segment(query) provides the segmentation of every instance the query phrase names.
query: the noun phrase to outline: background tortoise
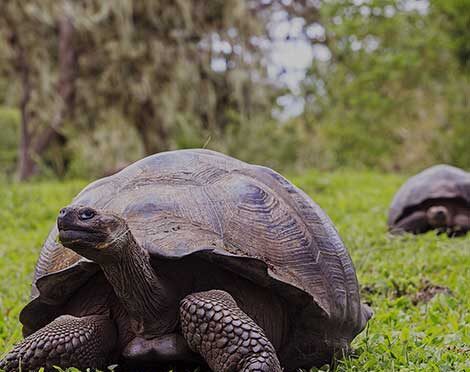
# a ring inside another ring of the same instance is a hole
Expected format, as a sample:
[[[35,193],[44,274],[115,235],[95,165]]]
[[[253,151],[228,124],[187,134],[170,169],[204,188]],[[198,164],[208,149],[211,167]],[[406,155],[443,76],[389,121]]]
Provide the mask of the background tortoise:
[[[287,372],[303,366],[319,365],[329,362],[334,355],[347,352],[351,341],[364,327],[371,314],[367,306],[361,305],[356,275],[349,255],[329,218],[308,196],[271,169],[248,164],[209,150],[182,150],[154,155],[137,162],[118,173],[90,184],[59,214],[58,227],[54,227],[44,245],[35,271],[31,301],[20,314],[26,339],[12,350],[0,364],[6,370],[16,370],[20,358],[25,369],[54,364],[99,367],[124,359],[127,363],[158,362],[169,360],[192,360],[200,354],[214,371],[281,371],[281,364]]]
[[[446,232],[450,235],[457,235],[466,233],[470,228],[470,173],[449,165],[436,165],[422,171],[408,180],[395,195],[390,207],[388,221],[389,228],[393,232],[400,232],[405,231],[415,233],[423,233],[432,229],[438,229]]]

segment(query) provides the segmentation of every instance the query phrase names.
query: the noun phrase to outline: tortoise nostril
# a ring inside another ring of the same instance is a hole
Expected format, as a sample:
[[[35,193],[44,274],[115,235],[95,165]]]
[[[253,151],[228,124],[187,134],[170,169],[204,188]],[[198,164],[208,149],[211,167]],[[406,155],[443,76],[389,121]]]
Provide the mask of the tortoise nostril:
[[[67,208],[62,208],[59,212],[59,218],[63,218],[67,213],[68,208],[67,210]]]

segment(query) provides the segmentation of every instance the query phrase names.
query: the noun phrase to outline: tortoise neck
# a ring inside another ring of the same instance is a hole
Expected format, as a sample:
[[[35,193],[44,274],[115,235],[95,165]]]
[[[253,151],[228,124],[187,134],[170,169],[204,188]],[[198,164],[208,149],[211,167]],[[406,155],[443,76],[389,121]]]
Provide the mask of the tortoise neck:
[[[116,262],[101,265],[106,277],[113,287],[117,296],[130,316],[133,330],[138,334],[147,337],[153,337],[169,333],[172,331],[176,324],[177,320],[170,308],[170,304],[169,297],[161,280],[151,265],[149,253],[138,244],[130,231],[127,234],[127,244],[118,251],[122,252],[120,259]]]

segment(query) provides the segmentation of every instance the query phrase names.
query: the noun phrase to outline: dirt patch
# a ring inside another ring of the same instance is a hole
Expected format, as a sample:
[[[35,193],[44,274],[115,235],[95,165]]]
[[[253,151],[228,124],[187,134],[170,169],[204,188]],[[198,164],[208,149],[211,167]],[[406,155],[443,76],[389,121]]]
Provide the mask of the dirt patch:
[[[407,281],[398,281],[391,279],[388,285],[384,287],[380,287],[374,284],[370,284],[362,286],[360,291],[362,300],[368,304],[368,306],[372,296],[384,296],[393,299],[404,297],[408,297],[411,301],[413,305],[417,305],[421,303],[427,303],[438,294],[453,295],[451,290],[447,287],[432,283],[432,282],[427,279],[423,278],[417,282]]]
[[[423,280],[421,288],[412,297],[412,302],[415,306],[420,303],[427,303],[438,294],[452,295],[452,291],[447,287],[434,284],[427,280]]]
[[[453,345],[448,345],[446,349],[450,351],[456,352],[462,354],[470,354],[470,347],[461,347]]]

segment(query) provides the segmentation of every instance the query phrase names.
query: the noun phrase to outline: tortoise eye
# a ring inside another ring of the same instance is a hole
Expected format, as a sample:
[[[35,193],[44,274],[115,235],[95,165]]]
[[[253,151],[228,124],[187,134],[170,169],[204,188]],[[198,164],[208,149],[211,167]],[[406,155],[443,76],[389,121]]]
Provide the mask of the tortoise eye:
[[[87,208],[80,211],[79,215],[79,219],[82,220],[88,220],[92,218],[96,215],[96,213],[93,209]]]

